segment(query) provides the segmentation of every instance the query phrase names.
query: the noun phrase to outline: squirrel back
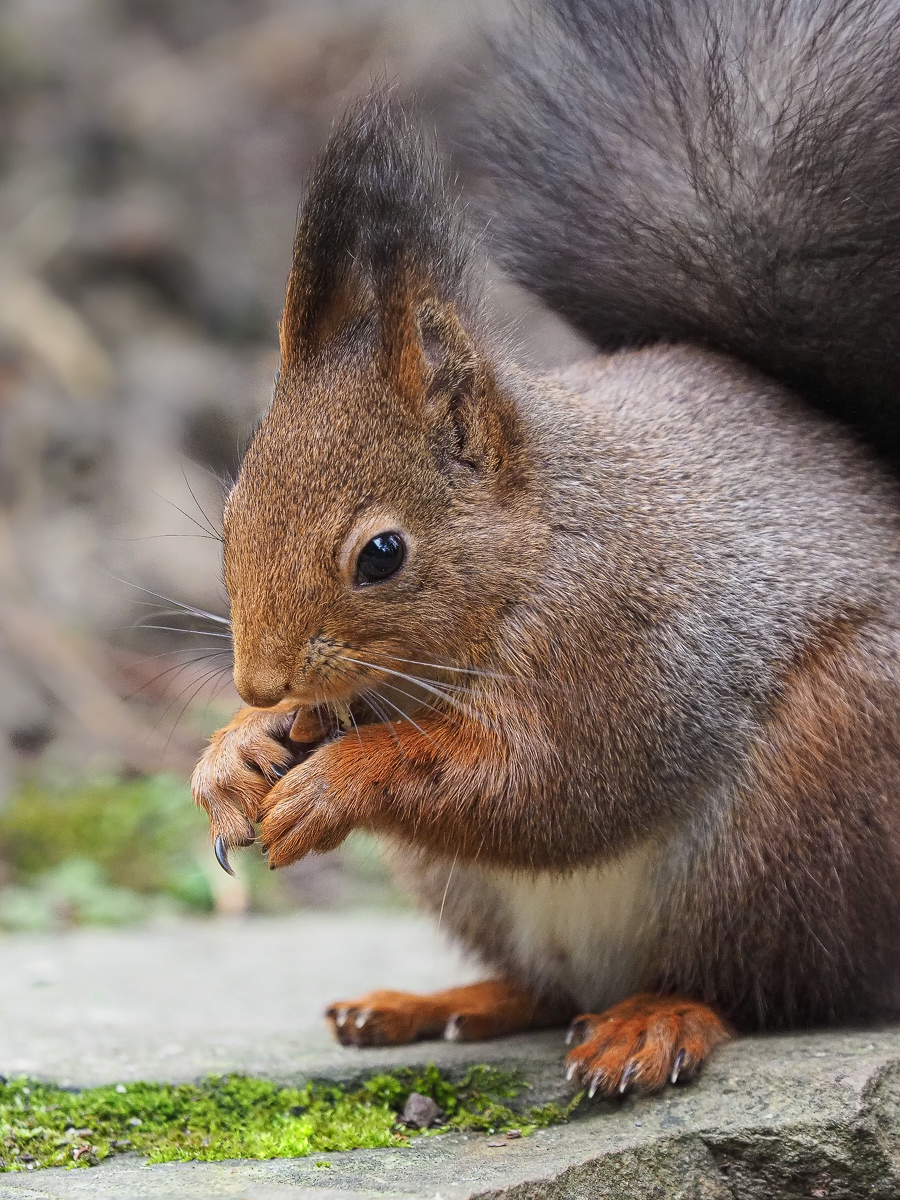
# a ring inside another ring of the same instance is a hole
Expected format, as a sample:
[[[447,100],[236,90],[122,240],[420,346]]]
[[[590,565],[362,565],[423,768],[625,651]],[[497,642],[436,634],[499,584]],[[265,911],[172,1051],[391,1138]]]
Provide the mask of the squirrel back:
[[[778,378],[815,405],[850,422],[883,455],[897,461],[900,390],[900,7],[895,0],[545,0],[529,23],[521,21],[496,51],[492,81],[470,138],[489,186],[493,248],[512,275],[606,350],[661,341],[698,341],[726,351]]]

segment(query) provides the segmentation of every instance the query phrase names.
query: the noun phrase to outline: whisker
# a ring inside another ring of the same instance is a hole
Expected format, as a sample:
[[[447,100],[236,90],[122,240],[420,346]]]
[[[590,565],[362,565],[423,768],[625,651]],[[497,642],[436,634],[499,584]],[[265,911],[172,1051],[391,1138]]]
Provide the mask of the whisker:
[[[169,505],[202,531],[202,535],[208,537],[215,537],[215,540],[222,541],[221,537],[218,537],[201,523],[173,501],[159,493],[155,489],[151,489],[152,493],[164,502]]]
[[[354,729],[359,746],[361,755],[367,774],[371,775],[368,763],[358,725],[354,717],[350,707],[348,704],[347,712]]]
[[[434,695],[440,699],[464,712],[469,717],[483,722],[492,728],[491,724],[483,715],[476,712],[467,711],[465,707],[457,702],[455,698],[422,679],[381,665],[372,664],[358,658],[339,655],[338,657],[345,661],[385,673],[404,680]]]
[[[315,698],[315,708],[321,731],[323,738],[327,735],[328,731],[321,717],[321,702],[319,698],[319,692],[317,687],[314,692]]]
[[[397,705],[393,703],[390,699],[382,694],[380,694],[380,698],[398,713],[400,714],[400,718],[407,721],[427,739],[436,749],[441,750],[439,745],[413,718]]]
[[[199,691],[212,679],[219,675],[226,674],[229,670],[227,666],[208,671],[201,677],[194,692],[182,709],[170,733],[170,739],[188,706]],[[195,682],[191,680],[172,700],[166,707],[153,727],[154,733],[158,730],[168,714]],[[182,664],[186,667],[191,664]]]
[[[380,723],[387,725],[401,755],[405,761],[406,755],[402,743],[388,714],[374,704],[371,693],[359,693],[359,698],[363,700]],[[333,665],[334,672],[354,684],[354,677],[344,668],[338,665]],[[318,688],[315,695],[318,696]]]
[[[178,601],[165,595],[113,575],[107,575],[107,577],[134,589],[175,606],[178,610],[186,612],[197,617],[206,619],[230,627],[231,623],[229,619]]]
[[[448,876],[442,898],[439,914],[438,925],[438,929],[440,929],[442,920],[443,913],[451,881],[457,862],[459,854],[459,849],[457,848]]]
[[[212,693],[209,697],[203,711],[205,718],[208,713],[210,706],[214,703],[225,687],[227,687],[230,680],[227,674],[223,678],[213,689]]]
[[[186,475],[182,463],[181,470],[184,481],[197,507],[204,519],[205,525],[176,503],[156,490],[151,488],[152,493],[178,512],[199,529],[204,536],[211,537],[222,544],[224,540],[221,534],[217,531],[199,503]]]
[[[425,699],[407,691],[400,687],[395,683],[388,681],[382,681],[380,687],[388,687],[411,700],[437,714],[445,718],[451,716]],[[353,675],[343,667],[333,665],[333,669],[338,675],[347,680],[352,684],[357,682]],[[380,699],[388,700],[381,693],[377,691],[373,693],[359,693],[363,696],[367,695],[377,695]],[[467,716],[477,718],[478,714],[469,712],[463,709]],[[376,713],[382,721],[386,719],[384,715]],[[463,706],[456,705],[457,709]],[[460,689],[462,690],[469,691],[469,689]],[[350,661],[345,658],[344,661]]]
[[[224,539],[221,531],[217,530],[214,524],[200,503],[189,480],[185,471],[183,463],[181,463],[181,472],[186,485],[197,508],[206,522],[207,527],[213,536],[224,545]]]
[[[420,704],[431,711],[437,713],[446,719],[456,715],[447,713],[432,703],[405,690],[392,681],[382,681],[381,687],[390,689]],[[447,702],[452,704],[460,712],[472,719],[480,719],[480,714],[473,710],[468,709],[451,698],[447,697]]]
[[[205,686],[218,675],[222,674],[222,670],[219,670],[210,672],[201,679],[182,707],[169,733],[163,750],[167,750],[173,736],[185,713]]]
[[[376,717],[380,723],[386,724],[393,739],[397,746],[402,758],[406,761],[406,753],[392,721],[389,715],[384,712],[380,707],[375,704],[371,693],[360,693],[360,697],[366,704]]]
[[[400,719],[404,721],[409,721],[409,724],[414,726],[431,744],[437,748],[437,744],[432,737],[428,736],[424,729],[407,713],[399,706],[387,696],[383,695],[382,692],[376,692],[377,697],[396,711],[394,713],[400,713]],[[403,747],[394,727],[394,722],[387,718],[384,713],[379,713],[368,700],[366,692],[361,692],[361,696],[365,698],[368,705],[380,720],[388,722],[397,744],[403,752]],[[397,684],[387,684],[383,685],[398,691],[403,696],[408,696],[410,700],[419,700],[419,696],[414,696],[401,688],[397,688]],[[352,682],[355,682],[349,672],[340,667],[335,667],[336,672]],[[433,704],[429,704],[425,701],[420,702],[435,713],[440,713],[440,709],[434,708]],[[406,753],[402,756],[406,759]]]
[[[224,639],[230,642],[232,640],[231,634],[186,628],[161,625],[149,625],[139,621],[128,627],[119,627],[119,629],[127,628],[131,630],[140,629],[167,631],[183,633],[198,636]]]
[[[193,533],[185,533],[172,532],[153,535],[144,535],[126,538],[117,537],[109,539],[114,542],[129,543],[141,542],[147,540],[155,540],[160,538],[179,537],[189,537],[207,540],[212,540],[221,543],[222,539],[219,537],[210,533],[203,532]]]
[[[380,651],[379,653],[392,661],[399,662],[409,665],[418,665],[436,668],[443,671],[505,681],[523,681],[520,676],[502,674],[478,668],[470,668],[453,666],[438,661],[412,660]]]
[[[144,656],[136,660],[132,660],[132,665],[136,667],[152,661],[177,655],[192,654],[196,653],[200,650],[206,650],[210,648],[205,647],[189,646],[169,650],[155,654]],[[211,653],[225,653],[225,651],[211,651]]]
[[[146,614],[138,620],[132,628],[138,625],[140,621],[152,619],[156,620],[168,617],[181,617],[194,616],[196,620],[209,621],[209,617],[203,615],[199,616],[195,614],[187,613],[182,609],[166,608],[150,601],[137,601],[138,605],[151,609],[158,610]],[[185,625],[184,631],[199,631]],[[216,618],[216,623],[221,623],[220,619]]]
[[[212,651],[200,655],[183,663],[173,665],[160,672],[124,697],[123,701],[127,702],[171,673],[174,679],[189,667],[202,662],[211,661],[223,655],[225,651]],[[224,665],[221,670],[227,670]]]

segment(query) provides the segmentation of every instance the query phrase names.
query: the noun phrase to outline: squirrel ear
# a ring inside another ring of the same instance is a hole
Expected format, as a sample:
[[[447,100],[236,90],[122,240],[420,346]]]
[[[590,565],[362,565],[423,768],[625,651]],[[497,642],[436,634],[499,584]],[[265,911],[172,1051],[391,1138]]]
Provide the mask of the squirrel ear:
[[[447,302],[460,297],[467,287],[472,247],[459,212],[446,188],[438,153],[388,90],[378,89],[352,106],[333,132],[317,162],[298,224],[280,334],[282,370],[315,356],[346,327],[379,324],[386,370],[408,390],[420,395],[424,366],[415,317],[422,299],[432,294]]]
[[[364,317],[373,304],[371,283],[352,265],[340,271],[328,267],[315,271],[316,264],[305,261],[301,252],[295,249],[295,259],[288,282],[285,305],[279,329],[280,356],[282,369],[289,368],[302,359],[312,357],[345,326]]]
[[[489,364],[465,329],[453,303],[431,299],[419,305],[416,315],[417,338],[421,367],[421,392],[442,445],[454,460],[475,470],[497,470],[503,465],[514,438],[515,419],[512,407],[502,397]]]

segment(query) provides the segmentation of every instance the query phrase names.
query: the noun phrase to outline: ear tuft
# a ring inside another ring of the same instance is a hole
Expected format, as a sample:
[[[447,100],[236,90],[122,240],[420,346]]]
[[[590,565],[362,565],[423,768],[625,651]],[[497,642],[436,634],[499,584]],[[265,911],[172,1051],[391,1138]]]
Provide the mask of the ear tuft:
[[[448,463],[480,471],[499,470],[514,459],[521,435],[513,402],[499,392],[491,369],[470,331],[477,329],[480,314],[471,294],[473,249],[460,215],[447,190],[435,150],[389,93],[380,90],[352,107],[331,136],[315,170],[297,231],[281,331],[282,371],[316,357],[331,341],[350,329],[362,330],[375,341],[373,361],[379,366],[389,392],[425,418],[433,434],[437,453]]]
[[[315,353],[343,328],[374,317],[380,326],[387,371],[412,385],[417,370],[411,354],[416,310],[425,294],[443,302],[466,303],[471,244],[446,188],[436,151],[389,92],[381,89],[351,107],[330,138],[315,169],[298,226],[280,334],[282,370]]]

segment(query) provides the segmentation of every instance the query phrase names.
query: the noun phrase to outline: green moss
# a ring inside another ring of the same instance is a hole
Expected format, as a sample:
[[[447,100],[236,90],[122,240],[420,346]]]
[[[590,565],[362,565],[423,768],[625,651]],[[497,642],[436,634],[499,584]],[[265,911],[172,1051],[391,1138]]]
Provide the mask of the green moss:
[[[134,1150],[154,1162],[240,1158],[263,1159],[300,1156],[365,1147],[398,1146],[423,1133],[403,1127],[398,1117],[413,1090],[433,1098],[446,1114],[442,1128],[501,1132],[515,1127],[528,1135],[534,1128],[566,1120],[579,1098],[568,1106],[510,1107],[529,1087],[515,1075],[483,1066],[473,1066],[457,1084],[432,1067],[377,1075],[351,1087],[311,1082],[298,1089],[240,1075],[212,1077],[199,1084],[136,1083],[74,1091],[22,1078],[0,1084],[0,1170],[13,1171],[55,1166],[86,1167],[117,1153]]]

